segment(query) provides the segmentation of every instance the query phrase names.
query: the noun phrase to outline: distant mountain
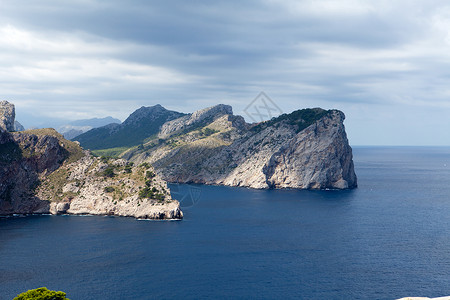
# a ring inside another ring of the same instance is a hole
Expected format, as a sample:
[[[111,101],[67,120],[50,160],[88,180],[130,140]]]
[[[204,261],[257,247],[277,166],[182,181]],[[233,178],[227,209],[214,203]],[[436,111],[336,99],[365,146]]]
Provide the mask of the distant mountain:
[[[120,124],[121,122],[119,119],[113,118],[110,116],[103,118],[97,118],[77,120],[68,123],[60,126],[56,129],[59,133],[63,134],[64,138],[68,139],[72,139],[79,135],[92,129],[114,123]]]
[[[17,131],[24,131],[25,129],[23,125],[17,121],[15,121],[14,124],[14,130]]]
[[[142,107],[134,112],[121,124],[111,124],[97,128],[92,129],[74,138],[77,141],[86,149],[94,150],[121,147],[130,147],[142,144],[147,138],[157,135],[162,125],[167,122],[184,116],[186,114],[168,110],[158,104],[151,107]]]
[[[120,124],[122,122],[118,119],[114,118],[110,116],[103,118],[99,118],[85,119],[73,121],[69,123],[68,124],[68,125],[77,126],[90,126],[93,128],[95,128],[107,125],[112,123],[116,123]]]
[[[82,134],[86,131],[74,129],[70,129],[69,131],[63,133],[63,135],[65,139],[69,139],[69,140],[74,138],[80,135],[81,134]]]

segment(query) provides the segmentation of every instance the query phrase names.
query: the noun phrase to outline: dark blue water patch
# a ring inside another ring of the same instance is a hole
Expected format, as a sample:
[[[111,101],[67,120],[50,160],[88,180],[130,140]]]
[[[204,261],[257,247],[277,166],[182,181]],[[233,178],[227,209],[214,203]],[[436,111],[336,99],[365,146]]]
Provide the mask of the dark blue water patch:
[[[208,298],[273,299],[295,298],[306,299],[393,299],[411,295],[434,297],[449,295],[450,261],[450,189],[449,148],[354,148],[354,155],[359,188],[354,190],[337,191],[257,190],[241,188],[189,185],[181,185],[174,189],[178,198],[188,192],[195,201],[185,204],[185,220],[172,222],[140,221],[130,218],[105,217],[49,216],[0,219],[0,299],[11,299],[20,292],[42,286],[67,292],[70,299],[171,299],[175,298],[198,299]]]

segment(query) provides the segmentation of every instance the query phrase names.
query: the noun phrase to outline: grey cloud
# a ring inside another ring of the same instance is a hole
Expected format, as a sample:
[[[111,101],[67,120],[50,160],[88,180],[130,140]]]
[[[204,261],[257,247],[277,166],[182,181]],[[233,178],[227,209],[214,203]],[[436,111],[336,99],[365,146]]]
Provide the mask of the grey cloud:
[[[446,1],[364,1],[342,2],[365,4],[353,11],[311,9],[311,5],[328,1],[213,1],[126,1],[99,1],[89,0],[67,1],[40,1],[36,3],[22,0],[4,1],[0,4],[0,26],[9,25],[58,44],[65,39],[79,45],[79,49],[63,48],[50,52],[41,47],[38,51],[20,51],[1,46],[0,67],[10,74],[0,74],[0,92],[3,98],[8,97],[19,102],[32,100],[45,104],[47,110],[74,110],[78,115],[89,114],[100,116],[110,114],[123,119],[122,113],[142,105],[160,104],[189,111],[226,101],[236,103],[235,111],[240,112],[262,89],[278,101],[285,111],[297,109],[300,103],[348,108],[357,105],[388,105],[402,99],[422,99],[414,103],[445,103],[450,56],[446,54],[445,29],[440,32],[435,27],[435,18],[449,9]],[[20,78],[24,72],[41,72],[45,75]],[[288,5],[299,6],[296,10]]]

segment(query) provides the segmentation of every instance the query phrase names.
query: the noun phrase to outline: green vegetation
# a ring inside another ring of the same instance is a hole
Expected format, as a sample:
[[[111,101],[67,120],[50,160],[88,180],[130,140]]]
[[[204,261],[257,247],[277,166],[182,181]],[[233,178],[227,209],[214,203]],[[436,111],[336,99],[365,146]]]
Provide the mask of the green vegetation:
[[[68,171],[65,167],[61,167],[49,175],[48,176],[46,180],[42,183],[42,187],[44,188],[46,196],[46,199],[50,200],[53,199],[58,199],[63,197],[63,187],[67,181],[67,179],[69,175]]]
[[[132,162],[131,164],[127,164],[124,168],[124,172],[129,174],[132,173]]]
[[[130,148],[128,147],[116,147],[114,148],[102,149],[92,150],[92,153],[97,156],[103,156],[116,158],[118,157],[124,152]]]
[[[297,126],[297,133],[301,131],[311,125],[318,120],[330,112],[330,111],[324,110],[320,108],[315,108],[311,109],[307,108],[309,109],[304,109],[295,111],[289,114],[283,114],[277,117],[267,121],[258,124],[251,129],[253,132],[258,132],[266,128],[282,121],[286,121],[288,124]]]
[[[104,188],[104,192],[107,193],[111,193],[115,191],[115,188],[112,186],[108,186]]]
[[[202,135],[209,136],[220,131],[216,130],[215,130],[207,127],[205,128],[201,131]]]
[[[139,198],[155,199],[158,200],[162,201],[165,199],[165,195],[161,193],[160,194],[158,189],[154,187],[147,186],[145,187],[139,191]]]
[[[115,177],[114,167],[112,166],[108,166],[102,173],[103,176],[107,178],[111,178]]]
[[[150,168],[150,164],[146,162],[145,162],[141,164],[140,163],[139,167],[147,169]]]
[[[150,178],[150,179],[155,177],[156,176],[154,172],[150,171],[147,171],[146,174],[146,178]]]
[[[141,188],[140,186],[139,197],[141,199],[145,198],[150,199],[155,199],[160,201],[158,202],[160,202],[164,201],[165,197],[164,193],[165,191],[166,190],[162,187],[161,186],[161,191],[157,188],[153,185],[152,187],[153,181],[152,179],[145,181],[145,187]],[[153,172],[147,171],[147,175],[150,174],[155,175]]]
[[[20,294],[16,296],[13,300],[71,300],[67,298],[66,297],[66,293],[65,293],[61,291],[55,291],[49,290],[45,287],[41,287],[41,288],[34,289]]]

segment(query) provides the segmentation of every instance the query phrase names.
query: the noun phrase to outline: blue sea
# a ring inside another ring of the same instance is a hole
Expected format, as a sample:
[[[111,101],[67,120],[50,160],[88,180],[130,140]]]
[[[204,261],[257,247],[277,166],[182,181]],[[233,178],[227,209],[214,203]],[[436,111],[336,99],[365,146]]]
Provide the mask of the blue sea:
[[[414,147],[354,147],[354,160],[359,186],[356,190],[336,191],[262,190],[198,185],[172,185],[173,196],[181,200],[185,218],[181,221],[147,221],[130,218],[90,216],[33,216],[0,219],[0,299],[11,299],[20,292],[39,287],[65,291],[70,299],[328,299],[394,299],[407,296],[421,296],[434,297],[450,295],[450,148]]]

